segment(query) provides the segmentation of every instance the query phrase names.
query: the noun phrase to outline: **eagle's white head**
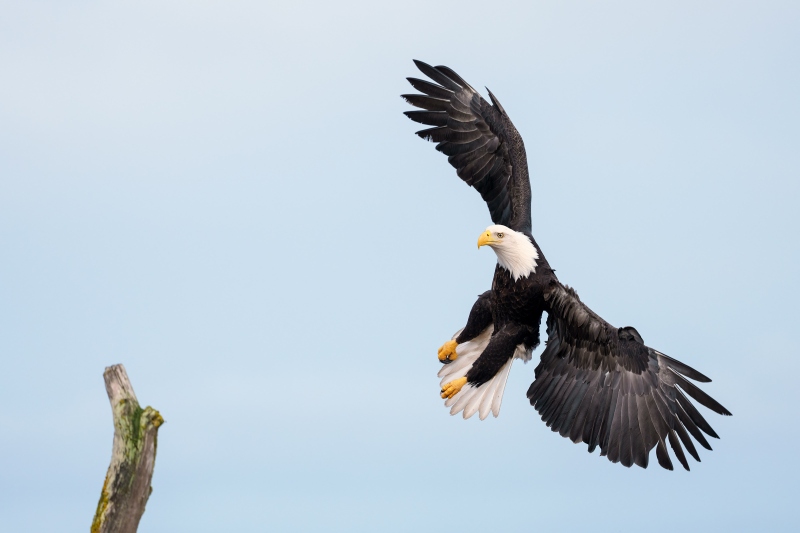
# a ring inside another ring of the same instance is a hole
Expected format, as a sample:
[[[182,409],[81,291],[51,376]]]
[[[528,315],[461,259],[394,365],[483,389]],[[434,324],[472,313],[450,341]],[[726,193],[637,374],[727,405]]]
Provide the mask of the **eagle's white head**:
[[[478,240],[478,247],[489,245],[496,253],[499,265],[509,271],[515,281],[528,276],[535,271],[539,257],[538,252],[530,240],[524,233],[518,232],[502,225],[491,225],[480,236]]]

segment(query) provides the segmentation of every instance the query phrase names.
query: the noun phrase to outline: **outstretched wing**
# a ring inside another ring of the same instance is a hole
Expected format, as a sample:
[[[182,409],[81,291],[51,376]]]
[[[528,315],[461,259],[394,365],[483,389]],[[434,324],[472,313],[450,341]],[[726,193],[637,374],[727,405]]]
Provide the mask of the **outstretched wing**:
[[[433,67],[415,59],[416,66],[435,83],[415,78],[407,78],[413,87],[424,94],[401,95],[408,103],[424,110],[404,112],[411,120],[433,127],[416,132],[420,137],[438,143],[435,148],[446,155],[460,178],[479,192],[488,206],[492,221],[518,231],[531,233],[530,207],[531,195],[524,145],[520,136],[494,95],[488,91],[493,105],[485,101],[474,89],[452,70],[444,66]]]
[[[684,468],[689,471],[689,465],[681,445],[699,462],[699,456],[689,434],[706,449],[711,449],[703,433],[715,438],[719,437],[686,396],[719,414],[730,416],[730,412],[687,379],[703,382],[712,381],[694,369],[647,346],[634,328],[614,328],[583,304],[575,291],[554,281],[545,292],[548,319],[547,324],[548,344],[535,371],[536,378],[527,393],[531,403],[551,429],[576,443],[583,441],[591,452],[597,447],[613,462],[619,462],[628,467],[634,464],[647,468],[650,449],[655,447],[659,465],[671,471],[673,467],[666,446],[667,441]]]

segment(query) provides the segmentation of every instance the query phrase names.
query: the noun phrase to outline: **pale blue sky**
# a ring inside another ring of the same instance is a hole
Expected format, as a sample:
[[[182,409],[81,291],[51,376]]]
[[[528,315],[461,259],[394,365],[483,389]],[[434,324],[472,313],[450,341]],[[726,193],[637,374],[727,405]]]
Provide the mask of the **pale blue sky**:
[[[153,493],[139,531],[560,531],[793,531],[799,469],[797,311],[800,214],[800,5],[796,2],[400,2],[228,2],[0,2],[0,354],[0,524],[5,532],[87,531],[110,457],[112,424],[101,373],[106,365],[124,362],[140,400],[163,413]],[[722,438],[689,472],[622,468],[550,432],[524,397],[535,365],[514,364],[500,417],[481,422],[448,416],[438,396],[436,348],[463,324],[474,298],[490,286],[495,254],[474,247],[479,232],[490,223],[485,205],[403,115],[407,76],[418,76],[411,58],[453,67],[475,87],[490,86],[525,138],[532,178],[534,235],[563,282],[575,287],[589,306],[617,326],[634,325],[649,344],[713,377],[705,389],[735,414],[729,419],[703,411]]]

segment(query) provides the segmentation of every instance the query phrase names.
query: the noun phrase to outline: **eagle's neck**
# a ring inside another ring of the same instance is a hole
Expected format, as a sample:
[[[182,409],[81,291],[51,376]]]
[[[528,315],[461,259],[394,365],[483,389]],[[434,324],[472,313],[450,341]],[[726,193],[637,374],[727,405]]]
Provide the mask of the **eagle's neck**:
[[[523,233],[515,232],[513,242],[506,241],[502,247],[498,246],[493,248],[497,255],[498,264],[509,272],[515,281],[528,276],[535,271],[539,257],[538,251],[527,236]]]

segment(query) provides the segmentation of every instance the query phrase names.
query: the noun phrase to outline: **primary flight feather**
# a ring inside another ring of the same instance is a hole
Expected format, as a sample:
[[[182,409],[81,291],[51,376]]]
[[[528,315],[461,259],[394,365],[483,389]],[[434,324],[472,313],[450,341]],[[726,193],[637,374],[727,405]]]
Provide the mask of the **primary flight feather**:
[[[574,290],[560,283],[532,235],[530,183],[523,140],[495,96],[489,91],[490,103],[449,67],[414,62],[429,80],[407,78],[421,94],[402,95],[407,102],[420,110],[406,111],[408,118],[430,127],[417,132],[420,137],[438,143],[436,149],[445,154],[461,179],[477,190],[486,201],[493,224],[479,236],[478,247],[491,246],[498,258],[491,290],[481,295],[472,307],[465,327],[439,349],[441,394],[452,415],[461,412],[466,419],[477,413],[481,419],[498,415],[510,367],[514,359],[530,360],[534,348],[539,345],[539,330],[543,313],[547,312],[547,342],[526,397],[553,431],[575,442],[585,442],[590,452],[597,448],[613,462],[647,467],[652,448],[661,467],[673,470],[667,443],[685,470],[690,468],[683,447],[696,460],[701,461],[691,437],[706,449],[712,449],[704,435],[719,438],[688,397],[717,413],[730,416],[730,412],[690,381],[707,382],[711,380],[689,366],[645,345],[639,333],[632,327],[615,328],[586,306]]]

